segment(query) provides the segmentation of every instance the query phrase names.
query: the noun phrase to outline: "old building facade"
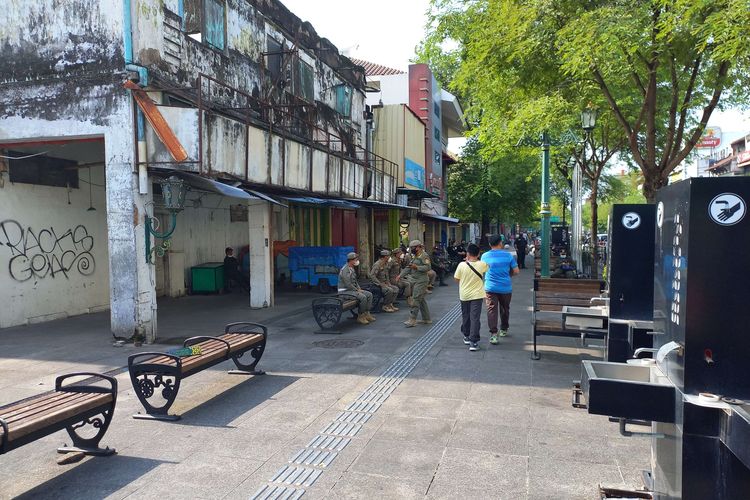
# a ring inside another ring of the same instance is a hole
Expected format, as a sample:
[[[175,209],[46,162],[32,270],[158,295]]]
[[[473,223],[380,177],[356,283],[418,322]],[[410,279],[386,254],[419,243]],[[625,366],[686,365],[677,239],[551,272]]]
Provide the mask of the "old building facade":
[[[273,306],[273,242],[303,238],[303,244],[342,244],[353,220],[358,230],[348,236],[364,254],[371,251],[377,210],[396,210],[396,164],[371,153],[364,71],[276,0],[71,0],[9,1],[0,12],[0,60],[6,70],[0,78],[0,266],[0,300],[13,306],[0,312],[0,328],[110,308],[112,333],[126,338],[139,331],[152,341],[157,334],[157,296],[184,294],[191,265],[222,260],[224,247],[248,247],[252,308]],[[190,187],[181,211],[174,216],[167,210],[160,182],[176,173]],[[157,235],[175,229],[166,245],[147,230],[149,224]],[[398,211],[389,218],[398,223]]]

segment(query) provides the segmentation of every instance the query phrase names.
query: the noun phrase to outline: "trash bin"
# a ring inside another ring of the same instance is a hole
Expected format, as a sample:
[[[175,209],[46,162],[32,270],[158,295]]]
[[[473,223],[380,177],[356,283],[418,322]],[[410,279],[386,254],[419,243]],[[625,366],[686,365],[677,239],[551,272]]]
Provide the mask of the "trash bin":
[[[214,262],[210,263],[206,263],[196,266],[191,267],[191,293],[221,293],[224,287],[224,266],[223,262]]]

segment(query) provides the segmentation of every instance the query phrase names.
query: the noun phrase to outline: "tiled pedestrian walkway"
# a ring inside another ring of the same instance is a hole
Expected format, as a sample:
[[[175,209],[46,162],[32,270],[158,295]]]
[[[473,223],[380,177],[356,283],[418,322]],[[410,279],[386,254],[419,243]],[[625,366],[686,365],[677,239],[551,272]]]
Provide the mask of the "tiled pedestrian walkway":
[[[620,438],[616,424],[571,407],[570,381],[580,375],[580,358],[600,355],[598,350],[581,350],[572,340],[545,338],[540,362],[529,358],[531,270],[517,278],[512,305],[511,335],[492,347],[483,336],[480,352],[469,352],[462,342],[454,316],[457,287],[437,288],[429,298],[435,324],[403,329],[404,309],[395,314],[379,314],[377,323],[364,327],[348,323],[342,336],[314,335],[315,325],[308,307],[310,296],[301,295],[268,311],[249,311],[242,301],[217,302],[220,298],[184,298],[168,305],[173,315],[162,312],[160,327],[165,338],[217,332],[224,322],[243,320],[268,322],[271,340],[260,366],[269,374],[249,379],[225,375],[229,362],[185,380],[173,410],[184,417],[175,423],[133,420],[129,416],[140,409],[125,373],[118,376],[120,391],[116,416],[103,443],[118,448],[118,456],[86,459],[76,464],[56,465],[54,449],[68,438],[63,431],[0,457],[0,498],[249,498],[268,486],[284,485],[289,495],[304,490],[302,498],[480,498],[537,499],[596,498],[598,484],[639,487],[641,469],[649,467],[649,447],[645,438]],[[81,369],[109,370],[123,366],[132,348],[113,348],[106,336],[106,316],[95,315],[29,327],[0,330],[0,404],[48,389],[55,374]],[[313,470],[298,487],[281,472],[290,467]]]

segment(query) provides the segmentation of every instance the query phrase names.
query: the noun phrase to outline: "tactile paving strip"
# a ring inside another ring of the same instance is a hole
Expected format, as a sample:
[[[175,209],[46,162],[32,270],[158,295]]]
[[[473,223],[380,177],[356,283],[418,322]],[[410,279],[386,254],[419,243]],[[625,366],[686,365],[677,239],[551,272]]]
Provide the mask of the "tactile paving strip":
[[[457,305],[452,308],[374,381],[343,411],[302,449],[298,452],[273,476],[268,485],[263,486],[252,496],[250,500],[296,500],[303,496],[305,491],[304,487],[311,487],[320,476],[325,468],[331,464],[339,452],[343,450],[362,427],[380,407],[429,350],[436,344],[460,315],[460,307]]]

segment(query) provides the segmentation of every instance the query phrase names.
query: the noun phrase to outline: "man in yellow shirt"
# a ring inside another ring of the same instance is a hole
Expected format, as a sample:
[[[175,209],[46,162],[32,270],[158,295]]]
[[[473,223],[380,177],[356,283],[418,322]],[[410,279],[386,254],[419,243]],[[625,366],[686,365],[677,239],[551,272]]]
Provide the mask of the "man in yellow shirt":
[[[480,321],[482,304],[486,296],[484,285],[484,275],[488,269],[488,264],[479,260],[479,247],[471,243],[467,248],[467,259],[459,264],[454,274],[454,279],[459,282],[459,295],[462,313],[462,322],[461,331],[463,335],[464,344],[469,345],[469,351],[479,351],[480,329]]]

